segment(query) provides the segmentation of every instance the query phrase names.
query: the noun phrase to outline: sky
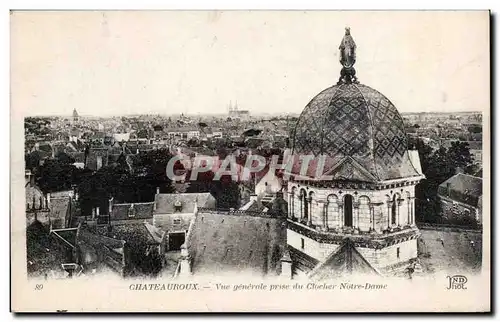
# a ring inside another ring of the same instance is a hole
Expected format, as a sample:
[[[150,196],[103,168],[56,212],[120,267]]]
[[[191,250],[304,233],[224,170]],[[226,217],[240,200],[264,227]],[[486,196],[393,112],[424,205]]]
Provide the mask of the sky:
[[[341,69],[338,50],[346,26],[350,27],[357,49],[356,73],[360,82],[379,91],[389,98],[400,112],[435,112],[484,111],[490,107],[489,12],[439,11],[386,12],[318,11],[76,11],[19,11],[11,14],[11,107],[28,115],[70,115],[75,107],[80,115],[98,116],[159,113],[164,114],[226,114],[229,102],[238,102],[238,107],[259,114],[299,113],[317,93],[337,83]]]

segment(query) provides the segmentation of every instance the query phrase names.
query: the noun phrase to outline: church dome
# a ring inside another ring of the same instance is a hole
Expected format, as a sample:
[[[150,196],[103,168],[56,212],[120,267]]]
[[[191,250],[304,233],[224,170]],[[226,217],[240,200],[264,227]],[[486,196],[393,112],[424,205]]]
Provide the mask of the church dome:
[[[412,164],[408,154],[408,143],[402,117],[389,99],[375,89],[359,83],[356,78],[353,66],[355,59],[355,43],[347,32],[341,45],[341,62],[344,67],[338,84],[328,88],[316,95],[304,109],[299,118],[292,134],[292,152],[296,155],[322,155],[326,158],[323,174],[332,175],[334,179],[352,180],[373,182],[410,177],[419,175]],[[345,37],[349,37],[346,44],[351,46],[351,57],[343,57],[342,47],[346,42]]]

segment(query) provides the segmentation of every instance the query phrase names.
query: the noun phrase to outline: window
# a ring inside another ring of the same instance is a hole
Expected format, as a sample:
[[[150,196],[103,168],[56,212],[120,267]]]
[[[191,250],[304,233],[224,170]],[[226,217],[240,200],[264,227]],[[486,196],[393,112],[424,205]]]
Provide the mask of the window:
[[[130,208],[128,210],[128,217],[135,217],[135,209],[133,204],[131,204]]]
[[[304,239],[302,237],[301,239],[301,249],[304,249],[305,245]]]
[[[353,223],[353,198],[351,195],[347,194],[344,198],[344,226],[348,227],[352,227]]]
[[[396,195],[394,195],[393,198],[391,212],[391,224],[393,225],[397,224],[396,223],[397,214],[396,216],[397,209],[397,204]]]
[[[401,258],[400,257],[400,247],[397,247],[396,251],[397,249],[397,259]]]
[[[181,224],[181,220],[177,218],[178,219],[173,219],[173,223],[174,225],[178,225]]]

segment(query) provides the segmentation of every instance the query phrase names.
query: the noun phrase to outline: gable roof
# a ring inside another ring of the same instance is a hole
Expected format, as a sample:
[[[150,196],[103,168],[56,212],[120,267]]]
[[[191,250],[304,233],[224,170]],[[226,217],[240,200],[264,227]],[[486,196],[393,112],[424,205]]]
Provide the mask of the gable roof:
[[[195,209],[195,203],[198,207],[211,208],[215,208],[216,202],[215,198],[211,194],[207,192],[208,193],[188,193],[166,194],[156,194],[155,197],[156,209],[155,214],[164,214],[175,213],[174,203],[180,200],[182,207],[181,213],[193,213]]]
[[[319,264],[309,273],[309,277],[318,280],[326,280],[344,276],[347,274],[357,273],[366,274],[372,274],[379,275],[378,271],[358,252],[354,246],[354,243],[347,237],[338,248],[327,257],[324,261]]]
[[[349,156],[339,162],[326,172],[324,176],[333,176],[333,180],[343,180],[366,181],[376,181],[376,179],[370,172],[365,169],[355,160]]]
[[[60,228],[65,228],[67,220],[69,219],[70,204],[71,200],[69,197],[63,197],[59,198],[51,198],[50,205],[49,204],[51,224],[51,228],[55,229]]]
[[[280,269],[280,261],[286,247],[286,218],[263,216],[243,211],[234,212],[202,211],[197,214],[192,227],[189,232],[187,240],[187,247],[192,260],[192,272],[202,274],[220,272],[245,272],[259,275],[278,274]]]
[[[150,202],[146,203],[136,203],[116,204],[112,204],[112,210],[110,216],[110,220],[115,220],[138,219],[148,219],[153,217],[154,202]]]
[[[60,265],[68,260],[67,255],[64,249],[60,247],[60,243],[50,236],[49,233],[48,228],[38,221],[34,221],[32,224],[26,227],[26,248],[27,272],[29,276],[43,276],[46,274],[56,273],[60,276],[65,276],[65,272]]]
[[[139,223],[135,222],[134,223],[122,222],[121,223],[108,226],[103,226],[97,227],[97,232],[101,235],[116,239],[123,240],[132,247],[139,247],[149,245],[156,245],[161,243],[164,233],[160,229],[153,227],[149,224],[144,222]]]
[[[479,200],[482,195],[482,178],[472,176],[466,174],[460,173],[455,175],[439,185],[438,192],[440,196],[446,197],[456,201],[464,203],[472,206],[477,207]]]
[[[124,267],[124,253],[123,249],[125,245],[125,241],[101,235],[101,234],[89,231],[87,226],[83,225],[79,225],[76,237],[76,244],[79,254],[79,264],[83,265],[84,267],[88,265],[103,265],[109,267],[122,274]]]
[[[409,150],[408,153],[410,160],[411,163],[417,172],[418,174],[423,175],[423,173],[422,169],[419,155],[418,150]]]
[[[51,232],[57,239],[63,243],[63,245],[73,248],[76,246],[78,228],[73,228],[69,229],[60,229],[52,230]]]

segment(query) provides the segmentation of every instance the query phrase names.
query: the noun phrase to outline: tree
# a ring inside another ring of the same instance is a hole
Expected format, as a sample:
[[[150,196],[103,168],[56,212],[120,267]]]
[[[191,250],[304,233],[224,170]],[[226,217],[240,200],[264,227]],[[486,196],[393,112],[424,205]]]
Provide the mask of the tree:
[[[456,141],[451,143],[451,145],[447,150],[449,161],[455,169],[461,168],[465,173],[472,173],[473,159],[471,152],[470,154],[469,144],[466,142],[462,142]]]
[[[39,167],[41,158],[40,155],[39,151],[34,151],[25,155],[25,167],[33,172],[34,172],[35,169]]]
[[[473,125],[468,127],[468,132],[471,133],[482,133],[482,126],[477,125]]]
[[[55,157],[57,160],[64,164],[71,164],[75,163],[75,159],[69,155],[64,152],[58,152]]]
[[[437,193],[439,185],[451,177],[456,174],[458,168],[468,171],[472,171],[472,158],[467,142],[452,142],[451,146],[447,149],[442,147],[434,151],[430,146],[426,144],[420,139],[409,139],[409,148],[418,150],[421,162],[422,170],[426,178],[419,183],[416,187],[415,193],[416,199],[416,212],[418,221],[431,222],[440,222],[441,204]]]
[[[210,192],[212,196],[216,199],[216,207],[219,209],[228,209],[232,208],[237,209],[240,207],[240,191],[238,183],[233,181],[230,175],[222,175],[220,180],[214,180],[215,174],[211,171],[206,171],[208,172],[199,173],[197,179],[189,182],[191,183],[186,190],[187,193],[203,193]],[[186,178],[190,178],[190,173],[188,173]]]
[[[70,190],[82,171],[71,164],[61,161],[57,159],[47,159],[44,163],[39,169],[36,180],[38,185],[43,191],[48,192],[67,190]]]

